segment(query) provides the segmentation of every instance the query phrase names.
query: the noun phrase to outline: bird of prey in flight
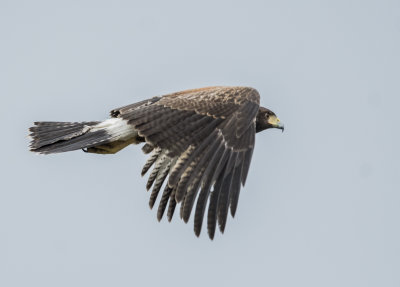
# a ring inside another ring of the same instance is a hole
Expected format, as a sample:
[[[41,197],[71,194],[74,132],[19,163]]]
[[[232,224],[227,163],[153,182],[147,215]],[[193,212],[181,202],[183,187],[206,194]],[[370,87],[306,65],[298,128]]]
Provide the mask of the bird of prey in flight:
[[[208,235],[213,240],[217,222],[221,232],[224,233],[228,211],[234,216],[236,212],[241,186],[245,184],[255,143],[255,134],[269,128],[285,129],[283,125],[272,111],[260,106],[260,96],[256,89],[245,87],[225,87],[221,86],[187,90],[153,98],[112,110],[110,118],[104,121],[78,122],[37,122],[29,129],[31,138],[30,149],[34,152],[44,154],[58,153],[82,149],[87,153],[113,154],[131,144],[145,143],[142,148],[143,152],[150,155],[142,170],[142,176],[152,168],[146,186],[147,190],[152,189],[149,204],[152,209],[155,203],[162,186],[164,186],[158,208],[157,217],[160,221],[166,209],[168,220],[171,220],[177,204],[180,204],[180,217],[187,223],[195,204],[194,219],[194,232],[199,237],[207,204],[208,201],[207,222]]]

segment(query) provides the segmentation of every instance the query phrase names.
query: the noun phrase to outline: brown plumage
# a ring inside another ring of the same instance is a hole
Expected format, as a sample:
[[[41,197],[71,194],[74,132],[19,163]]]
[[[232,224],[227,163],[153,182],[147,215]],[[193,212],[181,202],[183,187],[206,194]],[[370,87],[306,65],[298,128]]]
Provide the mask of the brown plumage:
[[[255,133],[270,128],[284,128],[273,112],[259,106],[260,97],[256,89],[245,87],[209,87],[170,94],[112,110],[111,115],[112,119],[101,123],[108,128],[94,126],[97,122],[90,123],[89,128],[83,124],[75,127],[66,126],[79,136],[73,139],[73,149],[81,148],[88,152],[101,153],[113,153],[131,143],[147,142],[142,150],[151,156],[143,168],[142,175],[152,168],[146,187],[152,189],[149,205],[153,207],[163,184],[165,185],[159,205],[157,217],[161,219],[168,204],[168,219],[171,220],[177,204],[181,204],[180,216],[187,223],[194,208],[194,229],[196,236],[200,234],[207,201],[209,201],[207,220],[209,238],[213,239],[217,222],[221,233],[225,229],[228,211],[234,216],[236,211],[241,186],[245,184],[255,143]],[[62,140],[52,139],[52,134],[46,134],[45,140],[37,132],[41,125],[38,124],[30,130],[32,138],[31,149],[36,152],[47,153],[68,151],[68,139],[57,130],[57,136]],[[98,132],[98,143],[89,136],[92,132]],[[78,141],[86,136],[91,142]],[[50,144],[40,145],[41,141]],[[112,126],[105,125],[112,122]]]

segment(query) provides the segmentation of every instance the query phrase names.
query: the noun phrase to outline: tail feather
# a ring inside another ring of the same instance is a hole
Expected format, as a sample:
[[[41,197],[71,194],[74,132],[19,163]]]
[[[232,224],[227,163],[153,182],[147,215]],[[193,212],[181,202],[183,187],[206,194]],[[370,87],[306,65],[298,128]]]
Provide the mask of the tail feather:
[[[82,123],[74,122],[35,122],[33,127],[29,128],[30,134],[33,140],[30,147],[35,148],[42,146],[54,143],[61,140],[66,140],[84,134],[85,126],[88,127],[98,124],[100,122],[80,122]]]
[[[30,144],[30,150],[34,152],[46,154],[70,151],[92,147],[99,144],[108,142],[113,137],[104,129],[98,129],[91,132],[91,128],[101,122],[35,122],[33,127],[29,129],[32,140]]]

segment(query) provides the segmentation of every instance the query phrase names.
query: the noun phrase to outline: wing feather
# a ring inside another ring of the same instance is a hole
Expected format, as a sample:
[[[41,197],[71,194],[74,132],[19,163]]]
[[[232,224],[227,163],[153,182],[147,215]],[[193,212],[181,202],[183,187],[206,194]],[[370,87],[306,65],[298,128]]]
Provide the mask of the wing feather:
[[[143,175],[147,173],[147,172],[158,158],[162,151],[162,149],[158,148],[156,148],[146,162],[142,169],[141,175],[143,176]]]
[[[156,199],[163,184],[166,183],[158,208],[157,217],[160,221],[168,204],[167,218],[171,221],[177,204],[181,203],[180,213],[181,217],[186,223],[189,219],[197,197],[194,219],[194,233],[199,236],[208,200],[207,230],[210,238],[214,238],[217,221],[222,233],[225,229],[228,211],[234,216],[236,212],[240,189],[246,180],[254,147],[255,129],[255,120],[259,107],[259,95],[257,91],[251,88],[237,87],[211,87],[200,89],[190,90],[171,94],[144,101],[137,105],[126,106],[112,111],[113,116],[120,117],[128,121],[146,141],[143,151],[148,153],[152,151],[150,158],[143,167],[142,174],[153,168],[147,183],[147,188],[153,187],[149,203],[151,207],[155,204]]]
[[[222,185],[224,178],[223,176],[219,176],[216,181],[214,185],[213,191],[211,194],[210,201],[208,209],[207,224],[208,236],[209,234],[210,239],[213,239],[215,234],[216,225],[217,219],[217,212],[220,195],[221,189],[223,187]],[[220,171],[224,172],[226,168],[226,164],[225,166],[226,161],[230,156],[230,152],[226,152],[224,157],[220,164],[220,165],[224,166],[222,170]]]
[[[214,141],[214,142],[210,144],[193,171],[190,176],[188,180],[187,189],[187,194],[185,198],[184,205],[184,211],[183,218],[186,223],[189,219],[193,206],[196,197],[201,184],[204,173],[209,163],[216,151],[218,147],[218,141]]]
[[[223,234],[225,228],[227,217],[229,205],[229,200],[233,178],[233,171],[238,156],[238,152],[232,152],[225,169],[223,177],[223,181],[219,200],[218,211],[217,217],[220,230]]]
[[[155,162],[154,165],[153,169],[149,177],[146,185],[146,189],[149,190],[152,186],[158,175],[161,168],[162,168],[165,161],[168,161],[168,156],[166,155],[166,151],[162,151]]]
[[[162,218],[166,207],[170,198],[170,196],[173,190],[173,188],[172,188],[167,185],[166,184],[161,198],[157,212],[157,218],[159,222]]]
[[[167,215],[168,221],[171,221],[174,213],[175,209],[177,203],[175,199],[175,188],[174,188],[170,195],[170,197],[169,202]]]
[[[250,147],[246,150],[243,162],[243,167],[241,176],[241,180],[244,187],[246,181],[250,165],[254,147],[255,135],[254,133],[252,136],[251,134],[251,140],[249,146]]]
[[[168,175],[173,159],[167,158],[163,162],[161,167],[155,180],[149,202],[150,209],[151,207],[152,209],[156,200],[162,185]]]
[[[234,170],[232,184],[231,183],[230,199],[229,197],[230,205],[230,209],[232,217],[234,217],[237,209],[237,206],[240,192],[241,182],[241,176],[243,164],[243,160],[244,152],[239,153],[237,161],[236,160],[237,165]]]
[[[169,179],[169,185],[172,186],[176,185],[178,182],[178,180],[183,182],[178,184],[178,190],[176,196],[177,201],[180,202],[183,196],[182,192],[185,192],[187,185],[185,181],[186,178],[189,179],[191,174],[191,171],[204,155],[204,154],[200,156],[204,151],[212,142],[217,134],[217,131],[212,132],[200,145],[197,146],[191,145],[193,152],[191,152],[189,156],[185,158],[181,165],[173,170]],[[194,162],[192,161],[197,161],[190,170],[187,170],[190,163]],[[197,157],[197,160],[194,158]]]
[[[144,154],[148,154],[154,150],[154,146],[150,144],[146,143],[142,148],[142,150]]]
[[[202,186],[197,202],[196,206],[194,222],[194,230],[196,235],[199,236],[201,231],[203,219],[205,211],[206,205],[214,178],[214,173],[225,151],[221,142],[207,167],[204,172],[203,177],[204,180]]]

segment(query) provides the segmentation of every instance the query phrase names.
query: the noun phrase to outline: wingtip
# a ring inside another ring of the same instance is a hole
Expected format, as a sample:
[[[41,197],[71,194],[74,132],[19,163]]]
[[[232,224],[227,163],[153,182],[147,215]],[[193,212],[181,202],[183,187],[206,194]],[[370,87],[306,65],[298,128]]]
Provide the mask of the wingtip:
[[[185,214],[183,216],[183,221],[187,224],[190,218],[190,213],[189,215]]]
[[[234,218],[236,213],[236,209],[233,209],[231,205],[230,212],[231,215],[233,219]]]
[[[224,234],[225,226],[225,224],[221,224],[223,225],[219,225],[219,229],[222,234]]]
[[[215,235],[215,230],[213,231],[209,229],[208,231],[208,235],[211,240],[213,240]]]
[[[172,215],[170,216],[168,216],[168,222],[171,222],[173,217]]]
[[[150,199],[149,204],[150,209],[152,210],[154,206],[154,202]]]

